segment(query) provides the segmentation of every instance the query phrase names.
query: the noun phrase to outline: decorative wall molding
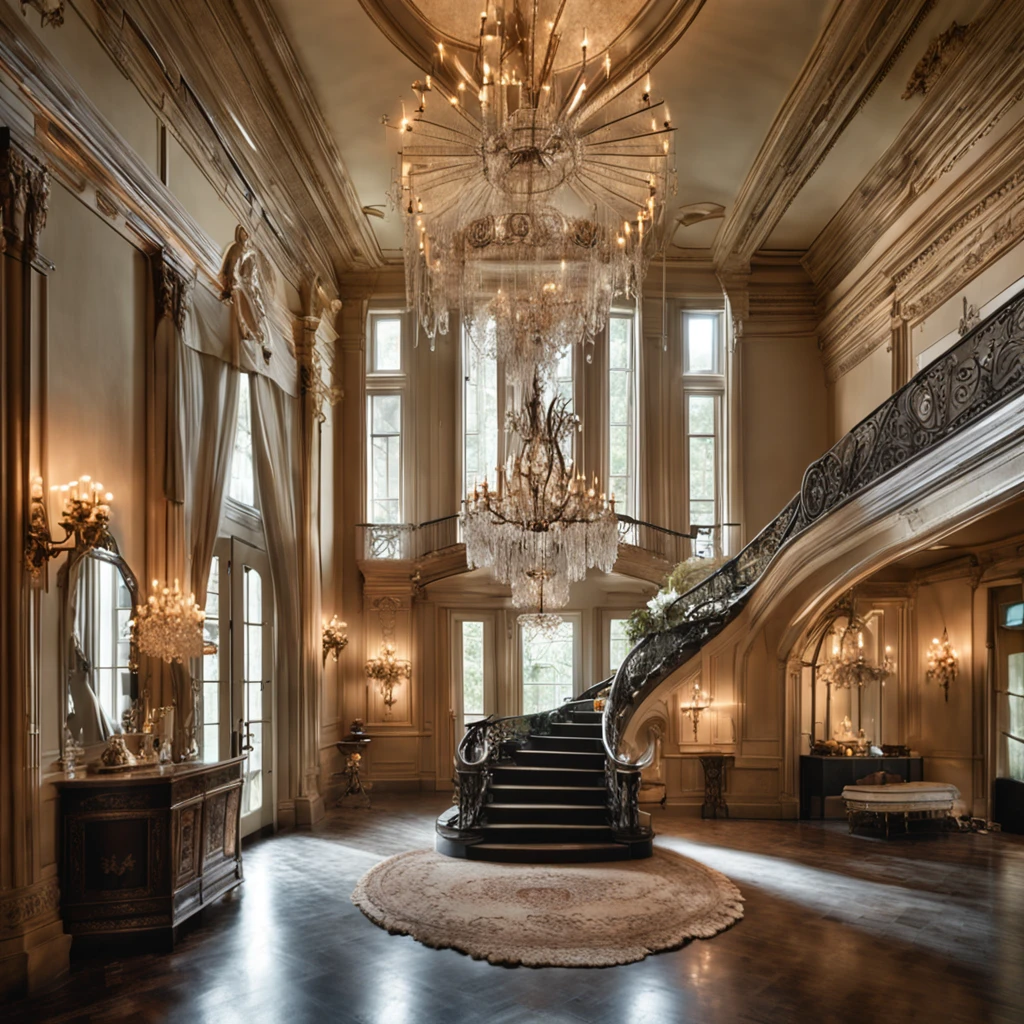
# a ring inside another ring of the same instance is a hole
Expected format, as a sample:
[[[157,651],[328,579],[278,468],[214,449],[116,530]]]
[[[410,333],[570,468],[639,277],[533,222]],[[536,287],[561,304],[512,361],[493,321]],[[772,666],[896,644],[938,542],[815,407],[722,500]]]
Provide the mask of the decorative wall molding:
[[[23,888],[0,891],[0,936],[5,933],[23,931],[25,925],[35,918],[53,914],[60,909],[60,893],[58,879],[53,877]]]
[[[934,0],[850,0],[836,5],[798,79],[777,116],[715,240],[713,251],[716,264],[723,265],[730,257],[747,261],[763,245],[793,200],[885,77],[934,4]]]
[[[963,48],[950,62],[951,73],[940,75],[893,141],[808,250],[803,264],[823,296],[833,291],[858,264],[882,236],[911,207],[915,200],[952,169],[978,141],[991,131],[1024,94],[1024,5],[990,3],[971,31]]]
[[[955,183],[929,211],[872,264],[863,277],[820,319],[819,340],[829,379],[835,381],[883,343],[890,342],[898,332],[921,321],[1024,237],[1024,126],[1006,135]]]
[[[902,99],[907,100],[919,93],[926,95],[938,79],[947,69],[965,45],[971,25],[960,25],[954,20],[950,27],[932,40],[924,55],[915,67],[902,94]]]

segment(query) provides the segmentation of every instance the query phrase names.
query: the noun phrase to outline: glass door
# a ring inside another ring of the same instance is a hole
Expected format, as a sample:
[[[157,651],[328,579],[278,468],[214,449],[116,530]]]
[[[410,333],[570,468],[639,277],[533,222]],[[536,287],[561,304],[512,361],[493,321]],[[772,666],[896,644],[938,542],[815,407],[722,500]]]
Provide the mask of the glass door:
[[[456,720],[456,744],[461,739],[467,725],[495,713],[494,634],[495,625],[493,616],[476,616],[456,614],[453,620],[453,666],[454,712]]]
[[[273,785],[274,734],[273,723],[274,692],[272,671],[273,659],[273,601],[268,561],[264,553],[237,539],[232,539],[230,570],[231,615],[230,619],[231,673],[230,701],[232,732],[232,754],[247,754],[243,777],[241,832],[242,837],[273,823],[274,794]]]

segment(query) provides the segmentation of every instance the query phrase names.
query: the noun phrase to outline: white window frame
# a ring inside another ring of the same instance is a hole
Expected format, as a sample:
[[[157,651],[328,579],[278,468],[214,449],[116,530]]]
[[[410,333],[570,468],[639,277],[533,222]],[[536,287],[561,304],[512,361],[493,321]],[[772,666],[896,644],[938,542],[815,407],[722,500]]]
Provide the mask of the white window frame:
[[[613,671],[611,653],[611,629],[613,620],[627,620],[632,613],[634,609],[622,608],[602,608],[600,625],[601,631],[601,673],[600,678],[607,678]]]
[[[362,522],[372,523],[371,511],[372,431],[372,397],[397,395],[401,402],[400,439],[400,487],[398,524],[405,524],[412,512],[413,491],[409,468],[415,464],[415,454],[412,450],[410,426],[412,413],[409,380],[410,353],[409,349],[410,329],[410,317],[407,312],[392,305],[381,305],[368,310],[365,326],[366,335],[365,388],[363,417],[365,436],[363,448],[362,485]],[[377,371],[373,370],[374,348],[374,325],[378,319],[398,319],[401,324],[401,371]]]
[[[462,626],[466,622],[483,623],[484,653],[484,716],[497,713],[496,642],[496,615],[492,612],[480,612],[459,611],[451,614],[451,630],[452,706],[456,721],[456,731],[455,742],[457,746],[464,732],[465,720],[464,708]]]
[[[685,309],[680,312],[682,346],[681,361],[683,369],[683,434],[685,442],[684,501],[688,527],[693,525],[690,509],[689,458],[690,443],[689,400],[690,396],[710,396],[716,398],[714,430],[715,443],[714,494],[715,510],[714,517],[717,528],[711,535],[716,554],[727,549],[729,540],[721,524],[726,521],[726,461],[727,389],[724,316],[722,310],[706,309]],[[687,349],[690,317],[714,317],[716,324],[714,358],[715,373],[687,373]],[[699,542],[694,541],[694,554]]]
[[[585,688],[582,684],[584,674],[583,655],[583,617],[581,611],[566,611],[560,610],[558,614],[565,620],[573,623],[573,669],[572,696],[576,696]],[[516,669],[514,677],[517,683],[513,697],[515,706],[513,714],[523,714],[523,691],[524,687],[523,672],[524,667],[523,650],[523,625],[517,621],[515,631],[515,657]]]
[[[405,446],[406,399],[404,391],[388,390],[368,390],[366,397],[366,472],[365,483],[366,493],[364,510],[367,524],[377,522],[371,514],[374,500],[372,489],[373,453],[373,444],[375,436],[395,436],[393,435],[375,435],[373,431],[373,399],[397,397],[400,403],[400,418],[398,434],[399,448],[399,474],[398,514],[395,521],[385,525],[397,525],[405,522],[405,473],[406,457]]]
[[[261,507],[258,476],[255,463],[255,453],[253,449],[252,462],[253,501],[251,505],[231,495],[230,490],[232,466],[229,467],[228,491],[226,495],[225,505],[237,522],[261,533],[262,529]],[[250,414],[250,442],[252,446],[252,427],[254,408],[252,390],[252,374],[239,370],[239,383],[238,410],[241,409],[243,392],[246,395]],[[234,457],[237,432],[237,411],[235,432],[232,438],[232,462]]]
[[[610,496],[612,488],[611,449],[611,374],[622,370],[612,370],[610,356],[611,319],[628,319],[631,326],[631,404],[630,439],[628,462],[628,492],[624,503],[620,494],[616,493],[616,511],[639,519],[640,472],[640,412],[638,324],[635,309],[612,309],[606,329],[606,350],[603,412],[604,428],[602,435],[604,439],[603,452],[602,476]]]

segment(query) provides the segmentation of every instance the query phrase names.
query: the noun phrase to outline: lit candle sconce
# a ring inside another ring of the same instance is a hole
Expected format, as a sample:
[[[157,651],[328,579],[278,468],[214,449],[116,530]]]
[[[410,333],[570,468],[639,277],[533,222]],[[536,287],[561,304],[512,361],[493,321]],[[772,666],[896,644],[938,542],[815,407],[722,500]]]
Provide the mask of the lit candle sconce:
[[[927,653],[928,668],[926,675],[928,681],[936,683],[943,688],[946,703],[949,698],[949,686],[957,677],[959,673],[959,657],[958,653],[949,640],[947,631],[944,627],[941,639],[933,637]]]
[[[325,667],[329,654],[336,663],[340,654],[348,644],[349,640],[346,631],[347,623],[338,619],[337,615],[332,615],[330,622],[324,622],[322,628],[323,663]]]
[[[28,536],[25,555],[26,567],[34,582],[40,581],[43,568],[49,560],[66,551],[87,550],[104,544],[109,536],[110,508],[114,495],[104,489],[102,484],[85,475],[67,484],[50,487],[54,507],[53,511],[66,535],[61,540],[52,538],[44,495],[42,477],[36,476],[31,480]]]
[[[365,673],[367,678],[375,682],[386,709],[384,717],[388,721],[392,716],[392,709],[397,700],[395,689],[400,683],[411,679],[411,663],[407,660],[398,658],[394,638],[396,613],[400,603],[393,597],[386,596],[373,601],[380,620],[382,639],[377,657],[369,659],[365,664]]]
[[[702,690],[699,682],[695,681],[692,688],[690,699],[681,704],[682,711],[692,722],[694,742],[698,739],[698,727],[701,715],[705,711],[711,706],[714,700],[713,696]]]

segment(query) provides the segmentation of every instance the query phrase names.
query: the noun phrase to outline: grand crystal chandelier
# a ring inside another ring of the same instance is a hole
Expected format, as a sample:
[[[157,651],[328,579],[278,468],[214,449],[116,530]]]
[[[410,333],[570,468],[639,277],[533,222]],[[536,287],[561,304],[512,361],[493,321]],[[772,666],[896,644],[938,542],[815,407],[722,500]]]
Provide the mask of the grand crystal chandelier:
[[[405,213],[405,264],[408,303],[433,348],[436,335],[448,333],[450,310],[457,310],[472,340],[503,359],[509,378],[528,385],[536,368],[549,369],[568,344],[590,344],[605,325],[615,296],[636,301],[664,219],[665,201],[674,183],[671,121],[663,103],[651,101],[650,81],[639,67],[624,77],[628,87],[607,88],[611,63],[588,61],[586,29],[579,30],[580,61],[556,73],[555,53],[574,44],[562,22],[563,0],[491,2],[481,15],[479,45],[471,68],[439,46],[435,74],[412,85],[420,104],[397,124],[382,120],[403,133],[400,176],[392,197]]]
[[[521,440],[520,452],[510,456],[505,466],[498,469],[496,487],[491,487],[486,480],[468,495],[461,518],[469,567],[491,567],[498,581],[510,585],[515,607],[535,607],[543,617],[546,608],[562,607],[568,602],[570,582],[583,580],[589,567],[611,572],[618,550],[618,522],[614,507],[614,495],[609,499],[599,491],[596,477],[589,483],[575,472],[562,447],[580,422],[569,409],[567,400],[556,396],[545,409],[540,378],[535,376],[530,399],[520,413],[509,416],[509,427]]]

